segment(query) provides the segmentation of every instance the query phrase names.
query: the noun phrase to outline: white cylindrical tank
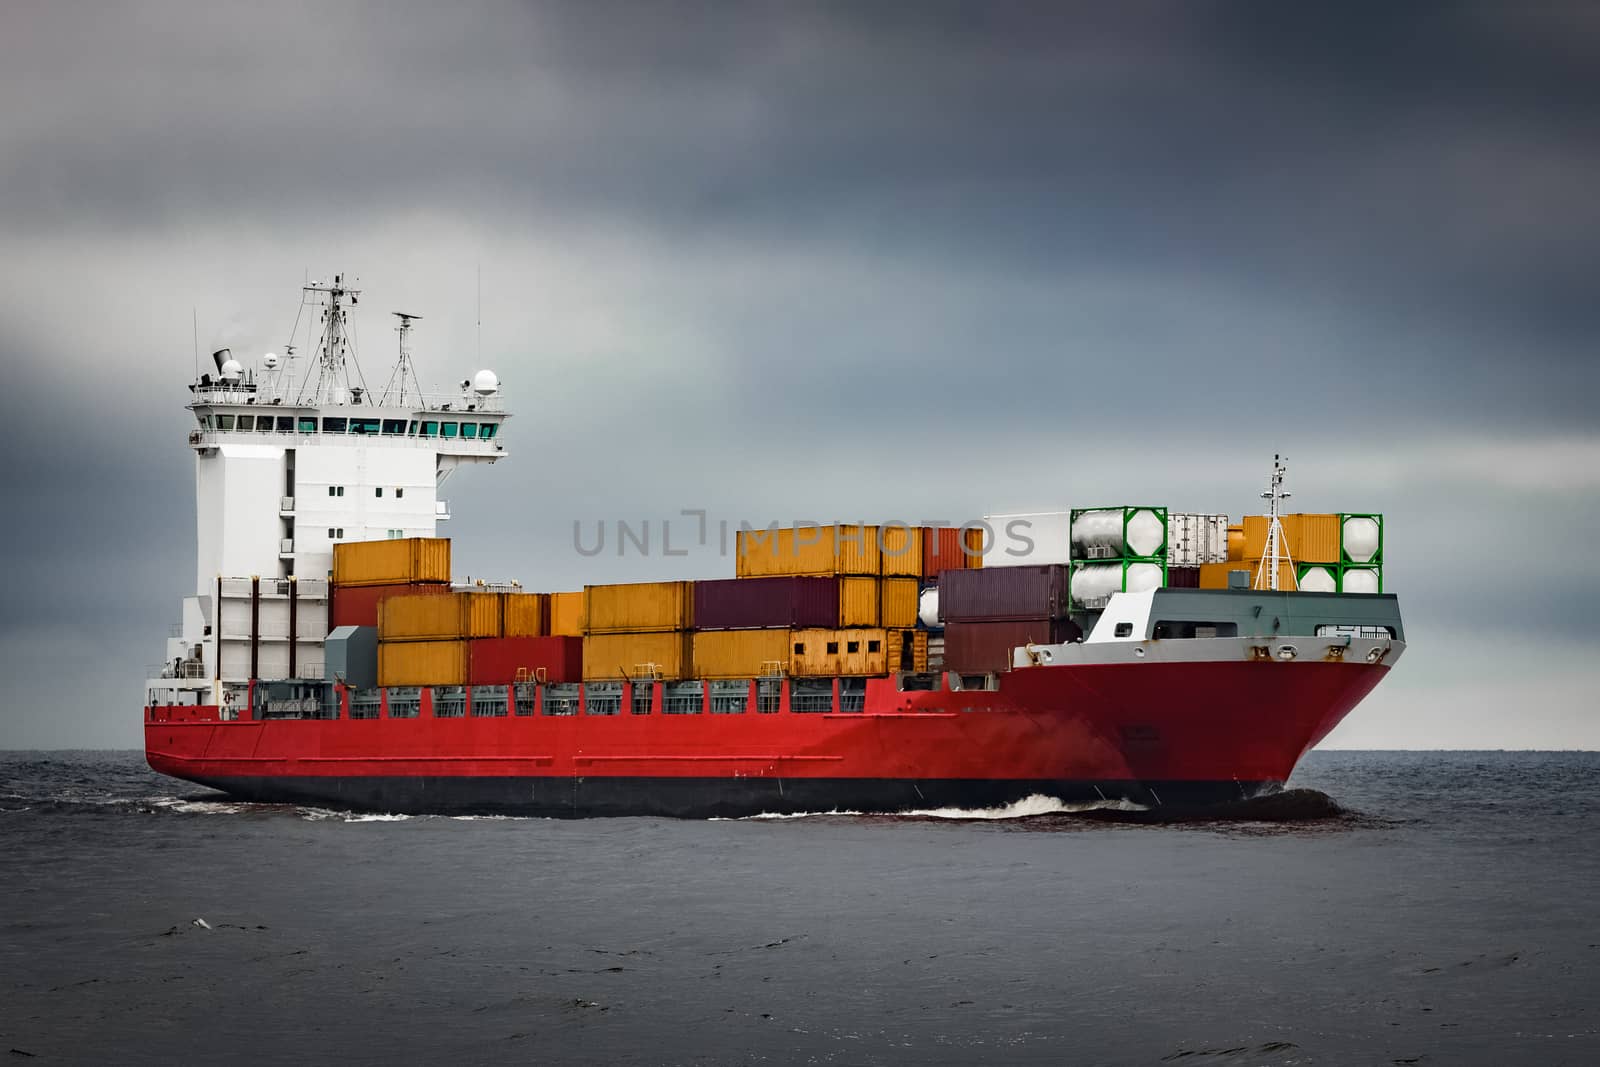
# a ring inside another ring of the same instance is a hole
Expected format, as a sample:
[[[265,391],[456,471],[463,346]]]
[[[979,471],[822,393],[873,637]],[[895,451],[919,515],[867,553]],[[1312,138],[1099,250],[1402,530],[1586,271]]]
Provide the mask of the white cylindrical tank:
[[[1370,568],[1350,568],[1343,572],[1342,591],[1346,593],[1358,593],[1375,594],[1380,592],[1380,575],[1378,570]]]
[[[1071,543],[1084,549],[1099,548],[1107,549],[1111,555],[1155,556],[1166,540],[1166,524],[1162,516],[1147,508],[1127,512],[1123,509],[1107,509],[1083,512],[1071,525]]]
[[[1157,563],[1135,563],[1109,562],[1100,564],[1086,564],[1075,567],[1070,579],[1070,591],[1073,600],[1079,603],[1097,601],[1120,591],[1141,592],[1160,588],[1163,580],[1162,567]]]
[[[918,617],[923,626],[936,629],[940,624],[939,613],[939,596],[937,587],[924,589],[920,594]]]
[[[1159,564],[1147,563],[1129,563],[1126,572],[1124,590],[1130,592],[1142,592],[1160,588],[1163,583],[1163,569]]]
[[[1305,592],[1335,593],[1338,589],[1338,583],[1334,568],[1322,566],[1314,566],[1307,569],[1305,573],[1299,577],[1298,590]]]
[[[1343,550],[1349,562],[1364,563],[1373,561],[1381,547],[1381,527],[1376,519],[1364,516],[1353,516],[1344,520],[1342,530]]]

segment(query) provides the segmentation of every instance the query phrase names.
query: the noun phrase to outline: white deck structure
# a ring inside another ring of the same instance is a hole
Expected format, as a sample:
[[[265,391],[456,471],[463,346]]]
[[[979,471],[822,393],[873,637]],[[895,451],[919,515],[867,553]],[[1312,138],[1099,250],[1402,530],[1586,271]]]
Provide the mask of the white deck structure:
[[[497,377],[488,370],[462,382],[459,394],[429,395],[417,388],[409,350],[410,323],[419,316],[399,313],[399,359],[387,386],[375,396],[365,385],[350,349],[346,318],[361,294],[341,276],[305,287],[300,316],[315,341],[316,360],[297,384],[292,344],[283,358],[270,353],[248,370],[224,350],[212,355],[217,369],[192,383],[190,446],[196,455],[197,552],[194,593],[183,602],[182,622],[168,642],[166,659],[146,685],[147,703],[239,705],[248,680],[320,679],[328,617],[328,582],[334,543],[434,535],[450,512],[438,489],[461,463],[492,463],[506,454],[500,436],[505,418]]]

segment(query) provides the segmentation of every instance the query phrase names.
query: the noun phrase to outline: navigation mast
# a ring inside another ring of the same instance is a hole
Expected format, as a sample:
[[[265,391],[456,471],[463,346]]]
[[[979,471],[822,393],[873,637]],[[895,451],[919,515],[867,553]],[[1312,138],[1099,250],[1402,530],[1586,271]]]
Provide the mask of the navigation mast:
[[[410,332],[414,321],[422,319],[422,315],[395,311],[390,313],[400,320],[396,330],[399,336],[399,351],[397,364],[380,398],[380,405],[406,406],[407,382],[408,377],[414,389],[418,406],[422,403],[421,386],[411,358],[410,343]]]
[[[1272,477],[1267,490],[1260,495],[1269,502],[1269,524],[1262,558],[1258,566],[1253,587],[1259,589],[1278,590],[1281,564],[1287,562],[1290,567],[1291,588],[1299,588],[1293,570],[1293,561],[1287,548],[1280,516],[1279,503],[1292,495],[1282,488],[1286,465],[1282,456],[1275,453]]]
[[[308,394],[304,386],[296,403],[320,405],[359,403],[365,386],[358,363],[355,370],[362,386],[352,386],[349,380],[347,360],[352,362],[345,301],[352,307],[359,303],[360,290],[346,284],[342,274],[336,274],[330,282],[312,282],[302,287],[312,302],[323,308],[323,331],[319,346],[316,382]]]

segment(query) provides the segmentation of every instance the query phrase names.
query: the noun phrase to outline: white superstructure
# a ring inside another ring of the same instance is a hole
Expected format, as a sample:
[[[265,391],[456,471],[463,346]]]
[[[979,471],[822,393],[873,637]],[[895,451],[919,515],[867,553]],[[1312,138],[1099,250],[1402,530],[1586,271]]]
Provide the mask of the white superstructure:
[[[347,320],[361,293],[340,274],[328,282],[307,284],[295,333],[311,311],[307,331],[315,341],[315,361],[297,382],[291,344],[283,358],[269,352],[248,369],[225,350],[213,354],[215,369],[192,384],[190,445],[196,456],[197,557],[195,593],[184,601],[181,626],[168,643],[166,660],[147,688],[166,691],[161,697],[146,693],[150,703],[223,703],[248,680],[320,679],[323,640],[328,631],[328,582],[335,542],[436,535],[449,510],[438,489],[459,464],[494,462],[505,454],[500,435],[505,418],[497,377],[488,370],[462,381],[459,393],[428,396],[417,387],[408,347],[413,315],[399,313],[400,360],[382,391],[368,390],[350,348]]]

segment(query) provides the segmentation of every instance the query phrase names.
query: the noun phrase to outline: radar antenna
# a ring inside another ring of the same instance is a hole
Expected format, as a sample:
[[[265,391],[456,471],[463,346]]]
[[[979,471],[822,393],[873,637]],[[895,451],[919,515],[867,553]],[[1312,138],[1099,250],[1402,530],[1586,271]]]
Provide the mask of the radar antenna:
[[[1288,563],[1292,590],[1298,588],[1292,559],[1288,551],[1280,518],[1279,503],[1292,495],[1282,488],[1286,467],[1284,458],[1275,453],[1273,472],[1268,488],[1260,497],[1269,501],[1269,524],[1262,558],[1258,566],[1253,587],[1259,589],[1280,590],[1279,575],[1282,564]]]
[[[396,311],[391,313],[400,320],[396,330],[399,336],[399,350],[397,364],[380,398],[380,404],[384,406],[406,406],[408,378],[414,390],[417,405],[421,407],[422,397],[420,385],[411,356],[410,347],[410,334],[413,322],[422,318],[421,315]]]
[[[359,303],[360,290],[345,283],[342,274],[336,274],[330,282],[313,281],[303,287],[311,302],[323,308],[323,330],[319,345],[316,381],[308,393],[304,385],[295,403],[320,405],[343,404],[350,398],[359,398],[365,390],[365,383],[353,354],[345,301],[352,307]],[[348,371],[349,364],[354,364],[360,387],[352,387]]]

